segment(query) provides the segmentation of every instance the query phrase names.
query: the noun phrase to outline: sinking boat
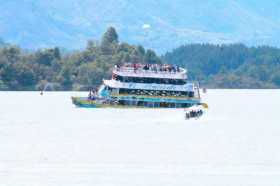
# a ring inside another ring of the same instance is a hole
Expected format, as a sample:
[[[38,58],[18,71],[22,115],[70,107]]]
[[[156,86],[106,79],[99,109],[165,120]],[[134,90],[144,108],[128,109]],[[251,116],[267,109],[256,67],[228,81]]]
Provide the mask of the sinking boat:
[[[193,119],[197,119],[201,117],[202,117],[203,114],[205,114],[205,112],[208,107],[208,105],[204,103],[200,105],[195,105],[189,108],[185,109],[185,119],[189,120],[190,119],[195,118]]]
[[[72,97],[72,103],[79,107],[94,108],[112,107],[121,108],[188,108],[193,106],[202,104],[200,95],[199,86],[197,83],[189,82],[187,78],[187,70],[173,65],[147,64],[133,64],[129,63],[114,67],[111,80],[103,80],[103,84],[99,87],[97,91],[91,92],[88,97]]]

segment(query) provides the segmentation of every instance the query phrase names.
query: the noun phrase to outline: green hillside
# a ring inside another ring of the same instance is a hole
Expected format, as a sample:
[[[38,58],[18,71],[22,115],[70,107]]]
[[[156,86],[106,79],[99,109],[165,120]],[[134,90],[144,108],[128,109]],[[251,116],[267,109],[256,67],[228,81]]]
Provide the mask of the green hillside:
[[[111,78],[111,70],[115,64],[128,62],[139,63],[159,63],[160,59],[156,55],[154,51],[150,50],[146,50],[140,45],[137,46],[119,42],[118,36],[114,28],[110,27],[103,36],[100,42],[88,41],[88,43],[85,50],[66,53],[61,52],[59,48],[40,49],[35,51],[27,51],[15,46],[7,46],[0,48],[0,90],[40,90],[47,86],[49,90],[87,90],[91,87],[99,86],[103,78]]]
[[[188,70],[190,79],[199,81],[204,86],[214,88],[280,88],[280,49],[266,46],[256,47],[247,47],[242,44],[222,45],[200,44],[193,44],[189,45],[185,45],[175,49],[171,52],[166,53],[162,58],[164,62],[175,64],[186,67]]]
[[[280,49],[266,46],[258,47],[248,47],[242,44],[219,45],[207,44],[195,44],[185,45],[175,49],[159,58],[154,51],[147,49],[139,45],[134,45],[120,42],[118,34],[114,28],[110,27],[98,42],[89,40],[85,49],[71,52],[67,52],[56,47],[54,48],[39,49],[34,51],[29,51],[15,46],[7,45],[0,47],[0,90],[40,90],[47,86],[49,90],[87,90],[91,87],[99,86],[103,78],[110,78],[112,69],[115,64],[129,62],[136,63],[164,63],[175,64],[187,68],[190,80],[199,81],[203,86],[211,88],[280,88]]]

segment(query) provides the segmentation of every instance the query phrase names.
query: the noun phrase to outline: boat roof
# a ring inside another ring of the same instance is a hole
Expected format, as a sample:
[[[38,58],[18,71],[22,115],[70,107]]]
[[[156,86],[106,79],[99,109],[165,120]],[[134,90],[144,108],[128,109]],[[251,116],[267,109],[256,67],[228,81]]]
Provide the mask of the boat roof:
[[[203,106],[201,105],[195,105],[191,107],[190,107],[184,110],[186,110],[186,112],[197,111],[204,110]]]
[[[113,74],[119,75],[120,76],[133,77],[154,78],[176,79],[187,79],[187,72],[186,70],[175,65],[159,64],[139,64],[125,63],[127,64],[120,65],[116,65],[114,71],[113,69]]]
[[[103,80],[104,84],[104,85],[108,86],[112,88],[119,88],[130,89],[149,90],[153,90],[174,91],[194,91],[194,85],[193,83],[189,83],[182,85],[161,84],[156,84],[134,83],[127,83],[114,80]]]

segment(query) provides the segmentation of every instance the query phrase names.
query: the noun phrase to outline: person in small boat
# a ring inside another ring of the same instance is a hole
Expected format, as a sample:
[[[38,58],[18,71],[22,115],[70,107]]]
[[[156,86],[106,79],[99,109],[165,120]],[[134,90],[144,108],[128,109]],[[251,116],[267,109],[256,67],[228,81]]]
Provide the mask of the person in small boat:
[[[190,119],[190,113],[186,112],[185,118],[188,119]]]
[[[194,118],[198,118],[202,116],[203,115],[203,111],[201,110],[197,110],[199,111],[190,110],[192,111],[186,112],[185,117],[187,119]]]
[[[196,117],[196,112],[195,111],[191,111],[190,114],[191,117]]]

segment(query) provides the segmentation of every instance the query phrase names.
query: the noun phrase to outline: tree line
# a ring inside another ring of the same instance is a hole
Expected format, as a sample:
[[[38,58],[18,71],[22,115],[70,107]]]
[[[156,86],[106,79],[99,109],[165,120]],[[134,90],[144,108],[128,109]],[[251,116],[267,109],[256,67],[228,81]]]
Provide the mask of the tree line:
[[[209,44],[189,44],[177,48],[170,52],[168,52],[164,55],[162,57],[163,62],[179,65],[188,68],[189,79],[199,81],[203,86],[211,88],[249,88],[247,89],[256,88],[280,88],[280,49],[273,47],[266,46],[252,47],[248,47],[242,44],[217,45]]]
[[[110,78],[112,69],[116,64],[129,62],[136,63],[160,63],[160,59],[153,50],[146,50],[140,45],[137,46],[119,42],[117,31],[111,26],[104,34],[101,41],[88,41],[86,48],[82,50],[70,52],[64,52],[58,48],[41,49],[36,51],[27,51],[16,46],[12,46],[8,45],[0,47],[0,90],[41,90],[46,87],[50,90],[87,90],[92,87],[98,86],[102,81],[103,78]]]
[[[85,90],[100,85],[103,79],[111,77],[111,70],[116,64],[125,63],[165,63],[177,65],[187,68],[189,80],[199,81],[204,86],[210,88],[280,88],[280,49],[268,46],[252,47],[248,47],[242,44],[217,45],[209,44],[192,44],[184,45],[173,50],[160,57],[152,50],[146,50],[140,45],[131,45],[124,42],[120,42],[116,30],[111,26],[103,35],[100,41],[88,41],[85,49],[71,52],[66,52],[57,47],[53,48],[41,49],[34,51],[28,51],[16,46],[8,45],[0,39],[0,90],[41,90],[47,87],[50,90]]]

